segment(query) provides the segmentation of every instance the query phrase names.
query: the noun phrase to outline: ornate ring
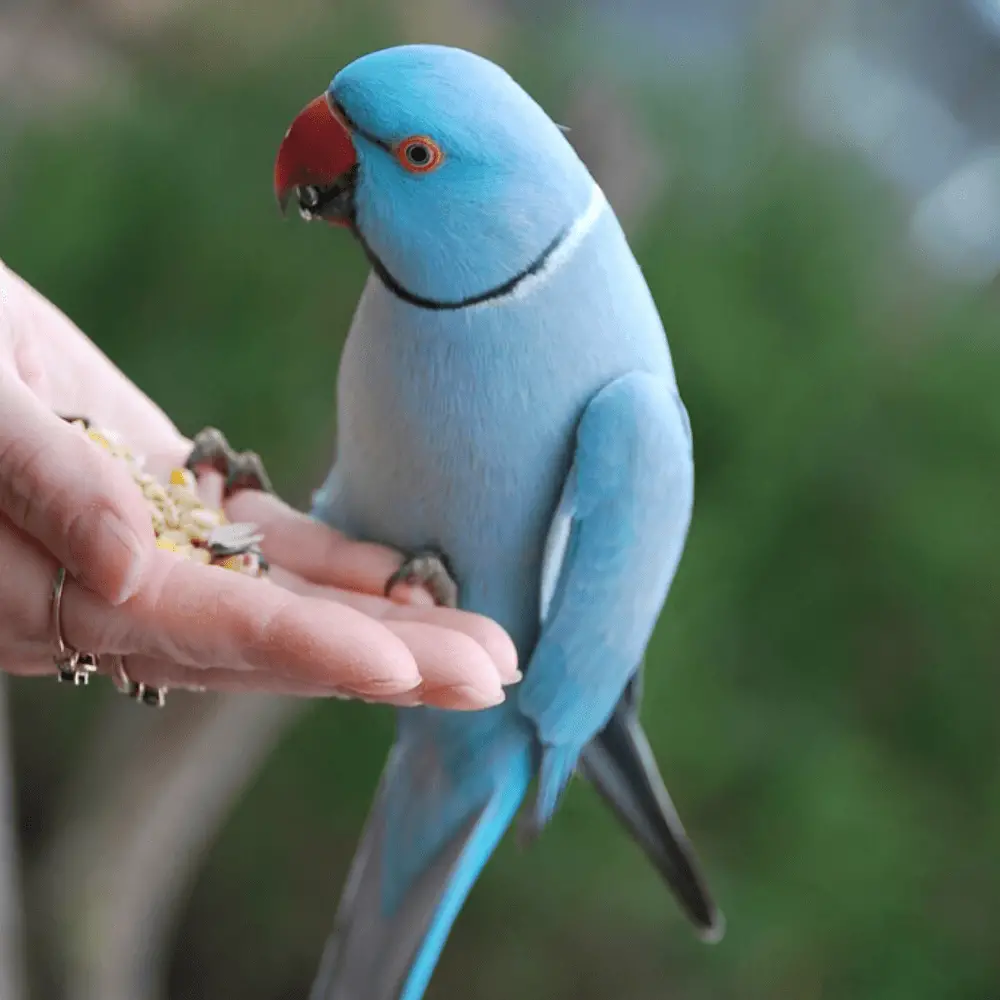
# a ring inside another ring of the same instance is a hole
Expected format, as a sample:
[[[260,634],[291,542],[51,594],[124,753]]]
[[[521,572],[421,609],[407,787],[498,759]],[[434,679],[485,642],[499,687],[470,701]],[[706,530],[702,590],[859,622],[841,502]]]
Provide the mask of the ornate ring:
[[[58,671],[58,680],[63,683],[72,683],[75,687],[88,685],[90,676],[98,670],[99,658],[96,654],[79,651],[65,643],[62,632],[61,611],[62,596],[67,572],[61,565],[57,571],[53,586],[51,610],[52,629],[57,652],[53,658]]]
[[[124,656],[115,655],[113,663],[113,679],[118,691],[136,701],[151,707],[164,707],[167,688],[149,685],[131,679],[126,669]]]

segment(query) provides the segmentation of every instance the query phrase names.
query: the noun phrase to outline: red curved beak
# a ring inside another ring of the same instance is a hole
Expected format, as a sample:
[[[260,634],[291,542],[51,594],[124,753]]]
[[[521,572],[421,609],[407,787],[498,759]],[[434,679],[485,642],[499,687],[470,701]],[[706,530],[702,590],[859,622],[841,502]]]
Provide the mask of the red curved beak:
[[[349,129],[333,112],[324,94],[309,103],[295,118],[280,144],[274,168],[274,189],[280,208],[284,212],[291,195],[297,187],[309,185],[327,189],[356,165],[357,157]]]

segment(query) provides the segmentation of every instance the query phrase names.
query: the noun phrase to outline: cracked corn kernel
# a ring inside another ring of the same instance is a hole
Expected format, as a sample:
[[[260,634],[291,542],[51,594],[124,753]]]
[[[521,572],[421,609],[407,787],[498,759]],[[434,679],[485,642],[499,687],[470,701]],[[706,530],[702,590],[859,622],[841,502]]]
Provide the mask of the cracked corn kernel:
[[[238,552],[231,546],[228,555],[214,555],[208,541],[215,530],[230,524],[222,511],[205,505],[197,495],[197,478],[186,468],[171,469],[165,482],[161,482],[143,468],[142,464],[114,433],[77,420],[72,423],[80,427],[96,445],[106,450],[115,458],[125,462],[147,505],[158,548],[175,553],[182,558],[202,564],[213,564],[247,575],[261,577],[266,574],[258,546],[260,537],[253,525],[232,525],[229,533],[233,538],[246,538],[246,550],[237,542]]]
[[[196,490],[196,481],[194,476],[189,469],[181,468],[175,468],[171,470],[169,477],[169,485],[183,487],[190,491]]]

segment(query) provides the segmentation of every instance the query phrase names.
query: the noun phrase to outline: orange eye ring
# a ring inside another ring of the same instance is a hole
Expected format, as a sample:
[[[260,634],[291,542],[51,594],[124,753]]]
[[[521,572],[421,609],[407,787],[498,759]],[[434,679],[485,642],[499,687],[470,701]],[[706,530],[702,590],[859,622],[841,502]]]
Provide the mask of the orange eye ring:
[[[421,135],[416,135],[404,139],[397,145],[396,156],[403,167],[409,172],[421,174],[436,170],[443,160],[443,154],[439,146],[429,137]]]

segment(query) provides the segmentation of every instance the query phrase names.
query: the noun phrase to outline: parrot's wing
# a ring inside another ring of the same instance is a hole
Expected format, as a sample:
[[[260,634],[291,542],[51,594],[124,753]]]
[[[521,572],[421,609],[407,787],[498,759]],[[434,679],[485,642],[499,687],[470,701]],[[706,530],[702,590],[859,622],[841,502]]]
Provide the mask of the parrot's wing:
[[[521,711],[534,722],[543,746],[573,748],[577,754],[607,723],[631,676],[636,672],[681,557],[689,525],[693,500],[693,464],[689,423],[679,398],[670,382],[646,373],[634,372],[613,381],[591,400],[579,421],[573,462],[549,533],[542,574],[542,632],[528,664],[518,695]]]
[[[543,750],[538,796],[523,830],[530,837],[547,822],[578,759],[583,771],[656,866],[705,940],[719,940],[725,927],[663,782],[638,717],[643,653],[680,559],[689,525],[694,493],[690,427],[685,410],[672,386],[647,374],[632,373],[612,383],[591,400],[579,423],[574,460],[549,532],[543,559],[540,600],[542,631],[518,694],[521,711],[534,721]]]

